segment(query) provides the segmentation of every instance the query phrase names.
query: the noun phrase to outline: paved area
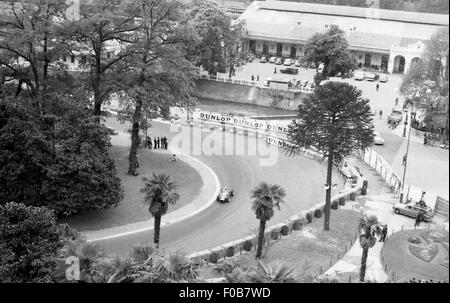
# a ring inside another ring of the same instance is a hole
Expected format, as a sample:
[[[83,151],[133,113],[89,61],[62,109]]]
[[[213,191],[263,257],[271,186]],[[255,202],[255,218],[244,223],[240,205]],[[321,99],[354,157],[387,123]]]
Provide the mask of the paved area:
[[[389,76],[389,81],[385,83],[364,81],[358,81],[351,79],[330,78],[334,81],[345,81],[361,89],[364,97],[369,99],[374,115],[374,127],[386,141],[384,146],[374,148],[402,177],[403,173],[402,160],[407,148],[407,140],[408,130],[403,138],[404,125],[400,124],[396,129],[392,130],[387,123],[387,117],[393,108],[402,109],[404,98],[399,94],[399,89],[402,79],[401,75],[393,74]],[[404,184],[411,184],[449,200],[449,150],[442,149],[437,146],[423,146],[423,137],[417,137],[412,130],[410,140],[408,165]],[[312,81],[315,73],[315,69],[307,69],[299,68],[299,75],[280,74],[279,70],[282,66],[269,63],[259,63],[259,59],[237,69],[235,79],[250,80],[252,75],[260,77],[260,83],[268,77],[286,79],[299,79]],[[395,98],[399,99],[398,105],[395,107]],[[383,113],[381,120],[379,116],[380,109]],[[377,92],[376,88],[377,83],[381,86]],[[273,73],[276,66],[277,74]],[[221,76],[228,76],[226,73]]]
[[[360,196],[354,203],[346,203],[345,208],[356,210],[368,215],[375,215],[381,223],[388,225],[388,236],[400,230],[414,229],[414,219],[409,217],[394,214],[392,210],[392,205],[399,202],[383,183],[384,183],[374,170],[359,160],[355,160],[352,164],[358,166],[369,182],[368,196]],[[350,273],[354,278],[359,277],[359,273],[362,251],[358,239],[354,244],[344,257],[332,266],[325,274],[331,275]],[[377,242],[375,246],[369,250],[367,263],[366,280],[376,282],[384,282],[388,281],[389,277],[385,271],[380,258],[383,242]],[[430,227],[446,228],[448,231],[448,221],[441,217],[435,216],[430,224]],[[419,228],[429,228],[428,224],[422,224]]]

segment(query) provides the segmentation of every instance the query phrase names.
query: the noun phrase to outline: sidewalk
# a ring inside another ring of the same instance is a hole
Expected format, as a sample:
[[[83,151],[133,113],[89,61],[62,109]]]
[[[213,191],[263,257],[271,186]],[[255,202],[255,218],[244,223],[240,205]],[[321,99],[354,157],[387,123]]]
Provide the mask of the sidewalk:
[[[367,196],[359,196],[356,202],[347,203],[343,208],[348,209],[358,210],[368,215],[375,215],[381,223],[388,225],[388,235],[401,230],[414,229],[414,219],[405,216],[393,214],[392,205],[398,202],[398,198],[395,198],[393,193],[391,193],[387,187],[379,183],[381,179],[374,170],[360,160],[355,160],[351,164],[359,167],[362,173],[369,183]],[[362,253],[362,248],[360,247],[359,240],[355,238],[355,242],[349,251],[342,258],[324,273],[331,276],[338,274],[349,273],[355,278],[359,278],[359,271]],[[380,257],[384,242],[377,242],[375,246],[369,250],[366,273],[366,281],[372,281],[382,283],[387,281],[389,277],[385,272]],[[448,221],[441,217],[435,216],[431,222],[431,226],[445,225],[448,231]],[[421,228],[428,228],[428,224],[422,224]]]
[[[182,161],[186,163],[196,170],[197,170],[201,177],[203,185],[197,198],[190,203],[162,217],[161,226],[166,226],[189,218],[201,212],[213,204],[220,190],[220,183],[218,178],[212,169],[197,159],[186,155],[176,150],[177,157]],[[90,242],[120,237],[153,229],[154,223],[153,218],[147,221],[140,222],[114,227],[92,231],[85,231],[81,233],[89,243]],[[117,136],[112,136],[112,140],[113,145],[130,145],[130,139],[128,134],[119,131]],[[169,151],[159,150],[157,152],[171,153],[175,152],[169,147]]]

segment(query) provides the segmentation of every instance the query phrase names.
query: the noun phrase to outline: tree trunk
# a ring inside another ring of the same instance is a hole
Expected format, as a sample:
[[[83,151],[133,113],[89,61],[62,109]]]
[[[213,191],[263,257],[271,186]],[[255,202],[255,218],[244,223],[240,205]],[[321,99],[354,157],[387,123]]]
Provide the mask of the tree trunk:
[[[233,69],[233,65],[231,62],[230,65],[229,78],[233,77],[232,76]]]
[[[363,248],[362,259],[361,257],[360,275],[360,282],[364,282],[365,278],[367,261],[368,253],[369,248]]]
[[[258,247],[257,248],[256,259],[261,259],[263,244],[265,228],[266,221],[262,220],[260,220],[259,232],[258,239],[258,244],[257,242]]]
[[[131,145],[129,157],[129,165],[128,174],[134,176],[136,175],[137,163],[138,163],[137,158],[137,151],[139,144],[139,122],[141,118],[142,102],[141,100],[137,100],[135,110],[133,117],[132,132],[131,141]]]
[[[101,53],[96,53],[95,57],[96,63],[96,67],[95,67],[93,83],[94,99],[94,111],[95,121],[100,124],[101,108],[102,101],[100,89],[101,81]]]
[[[331,201],[332,177],[333,161],[333,157],[332,152],[329,152],[328,159],[327,177],[327,181],[326,181],[329,187],[326,191],[326,201],[324,211],[324,230],[327,231],[329,230],[330,218],[330,209]],[[332,148],[329,149],[332,150]]]
[[[160,235],[160,230],[161,220],[161,216],[160,214],[156,214],[154,218],[154,243],[157,249],[158,247],[159,249]]]

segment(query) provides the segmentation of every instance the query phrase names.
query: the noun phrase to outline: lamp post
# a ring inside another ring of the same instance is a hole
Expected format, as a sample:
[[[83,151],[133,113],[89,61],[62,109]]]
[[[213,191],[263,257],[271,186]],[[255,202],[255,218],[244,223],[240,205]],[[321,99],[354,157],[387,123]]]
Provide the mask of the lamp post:
[[[415,98],[420,98],[420,95],[418,91],[413,99],[413,107],[411,113],[409,130],[408,135],[407,144],[407,148],[405,156],[404,165],[403,175],[402,179],[400,197],[399,202],[403,204],[404,190],[406,172],[408,160],[409,147],[410,143],[410,137],[411,135],[413,116],[415,120],[415,116],[416,114],[415,111],[415,103],[416,99]],[[408,123],[405,123],[404,135],[405,137],[406,129],[406,124]]]
[[[407,166],[408,160],[409,147],[410,143],[411,130],[412,128],[410,124],[409,130],[407,142],[407,148],[405,156],[404,167],[402,180],[400,197],[399,202],[402,203],[403,203],[404,190],[405,179]],[[408,123],[405,123],[404,135],[405,135],[406,129],[406,124]],[[411,113],[411,122],[412,120],[412,111]]]

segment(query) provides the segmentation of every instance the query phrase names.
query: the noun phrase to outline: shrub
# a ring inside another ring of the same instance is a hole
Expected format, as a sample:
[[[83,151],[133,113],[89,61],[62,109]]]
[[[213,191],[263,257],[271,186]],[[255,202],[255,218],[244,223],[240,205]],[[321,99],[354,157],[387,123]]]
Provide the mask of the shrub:
[[[243,244],[243,249],[248,252],[251,251],[253,245],[251,240],[246,240]]]
[[[313,217],[311,212],[308,212],[306,215],[306,219],[307,223],[311,223],[312,221],[312,219]]]
[[[355,193],[351,193],[350,195],[350,199],[351,201],[355,201],[356,199],[356,194]]]
[[[342,197],[340,198],[339,199],[339,205],[344,206],[346,201],[345,198],[346,197]]]
[[[336,210],[340,207],[337,206],[339,206],[338,201],[334,200],[336,201],[332,201],[331,205],[331,209]]]
[[[219,258],[219,255],[215,252],[214,252],[210,254],[209,257],[209,262],[213,263],[217,263]]]
[[[54,212],[44,207],[39,207],[27,206],[21,203],[10,202],[0,206],[0,281],[7,283],[46,283],[53,282],[57,275],[57,264],[56,259],[59,255],[60,251],[70,240],[75,241],[80,235],[65,224],[57,224],[56,218]]]
[[[322,215],[322,210],[320,209],[316,209],[314,212],[314,217],[316,218],[320,218]]]
[[[279,232],[277,230],[273,230],[271,233],[271,239],[276,240],[279,238]]]
[[[283,236],[285,236],[289,234],[289,227],[288,225],[284,225],[284,227],[283,225],[280,231]]]
[[[300,219],[298,219],[294,221],[293,224],[293,230],[300,230],[302,227],[302,223]]]
[[[234,247],[232,246],[230,247],[228,247],[226,251],[226,255],[227,257],[231,257],[234,256]]]

